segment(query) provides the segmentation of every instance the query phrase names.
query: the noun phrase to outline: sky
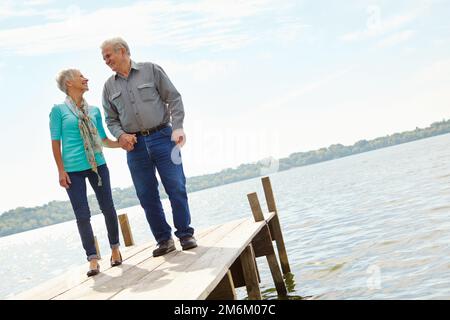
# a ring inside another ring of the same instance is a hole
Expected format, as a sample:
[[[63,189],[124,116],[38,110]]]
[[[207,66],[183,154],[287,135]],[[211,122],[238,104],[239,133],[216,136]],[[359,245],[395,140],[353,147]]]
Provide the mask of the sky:
[[[90,91],[84,96],[91,105],[101,107],[101,95],[104,82],[113,73],[103,62],[99,48],[103,40],[117,36],[124,37],[131,49],[131,58],[138,62],[150,61],[162,67],[182,96],[186,114],[184,124],[187,142],[182,151],[184,169],[187,177],[209,173],[270,157],[281,158],[295,152],[312,150],[338,143],[349,145],[361,139],[369,139],[429,125],[433,122],[450,118],[450,1],[444,0],[340,0],[268,0],[130,1],[0,0],[0,75],[2,144],[0,174],[0,213],[20,206],[29,207],[44,204],[53,200],[68,200],[65,190],[59,186],[57,170],[52,156],[48,116],[53,105],[64,101],[64,94],[57,89],[55,77],[59,70],[71,67],[79,69],[89,80]],[[124,151],[120,149],[104,149],[110,171],[112,186],[124,188],[132,185]]]

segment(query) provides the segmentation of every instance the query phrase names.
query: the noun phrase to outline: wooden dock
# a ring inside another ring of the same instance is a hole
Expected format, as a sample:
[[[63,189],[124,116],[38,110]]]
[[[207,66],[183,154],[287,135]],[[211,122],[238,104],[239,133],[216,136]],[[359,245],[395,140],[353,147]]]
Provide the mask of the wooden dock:
[[[183,252],[176,240],[177,250],[160,257],[153,257],[154,244],[135,245],[126,215],[120,215],[119,220],[126,248],[122,248],[123,265],[111,268],[107,259],[100,261],[101,273],[91,278],[86,277],[87,264],[11,298],[15,300],[21,299],[56,300],[88,299],[99,300],[196,300],[200,299],[221,300],[237,299],[235,288],[246,286],[249,300],[262,299],[259,284],[260,280],[256,261],[257,257],[266,256],[278,295],[285,296],[287,292],[283,275],[290,272],[289,264],[270,180],[266,176],[262,181],[267,204],[267,213],[263,213],[256,192],[247,195],[254,218],[242,219],[215,226],[196,232],[198,247]],[[278,259],[273,245],[273,241],[277,243]]]

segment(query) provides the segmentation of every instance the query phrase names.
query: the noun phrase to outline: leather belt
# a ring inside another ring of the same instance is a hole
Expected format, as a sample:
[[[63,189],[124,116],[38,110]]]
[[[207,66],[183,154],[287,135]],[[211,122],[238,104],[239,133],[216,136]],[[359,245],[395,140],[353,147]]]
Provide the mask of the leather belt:
[[[131,134],[136,134],[136,136],[142,135],[143,136],[147,136],[158,131],[163,129],[169,125],[166,122],[155,127],[148,129],[147,129],[137,132]]]

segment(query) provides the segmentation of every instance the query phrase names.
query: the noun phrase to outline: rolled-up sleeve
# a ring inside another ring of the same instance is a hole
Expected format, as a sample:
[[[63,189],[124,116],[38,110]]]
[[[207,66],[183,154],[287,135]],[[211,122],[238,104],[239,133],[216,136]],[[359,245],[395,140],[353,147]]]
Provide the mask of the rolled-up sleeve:
[[[109,92],[107,88],[107,84],[103,87],[102,101],[105,117],[105,121],[107,125],[108,129],[114,137],[118,139],[125,132],[122,127],[120,122],[119,115],[117,111],[114,106],[110,103],[109,98]]]
[[[172,126],[174,130],[176,129],[183,128],[183,123],[185,114],[184,112],[184,108],[181,96],[164,71],[159,65],[153,64],[153,70],[155,82],[157,88],[160,96],[164,103],[168,105],[169,110],[172,120]]]

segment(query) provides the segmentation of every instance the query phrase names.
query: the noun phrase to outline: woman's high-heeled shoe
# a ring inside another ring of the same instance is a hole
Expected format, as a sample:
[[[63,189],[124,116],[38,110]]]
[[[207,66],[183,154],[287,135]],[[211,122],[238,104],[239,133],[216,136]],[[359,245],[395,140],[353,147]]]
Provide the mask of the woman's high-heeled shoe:
[[[119,251],[120,259],[121,260],[113,260],[112,257],[112,255],[110,259],[111,264],[111,268],[112,267],[118,266],[122,264],[122,257],[120,252]]]
[[[100,273],[100,266],[97,262],[97,268],[95,269],[91,269],[87,272],[87,276],[89,277],[94,276]]]

